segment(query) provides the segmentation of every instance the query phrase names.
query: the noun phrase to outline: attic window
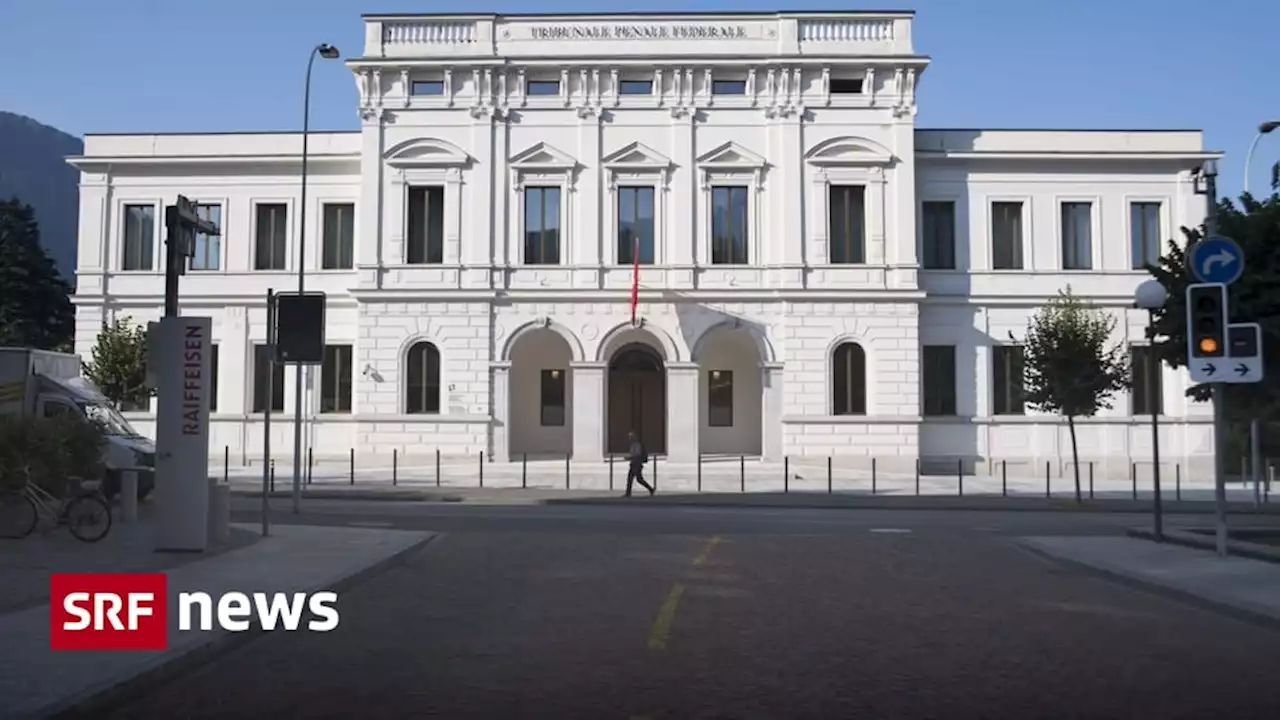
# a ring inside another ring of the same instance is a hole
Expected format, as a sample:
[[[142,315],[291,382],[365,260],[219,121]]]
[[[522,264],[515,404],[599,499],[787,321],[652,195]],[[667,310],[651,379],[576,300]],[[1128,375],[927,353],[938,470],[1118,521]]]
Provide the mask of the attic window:
[[[712,95],[746,95],[746,83],[742,80],[714,80],[712,84]]]
[[[414,81],[411,85],[411,94],[415,96],[423,95],[427,96],[434,95],[444,95],[444,85],[443,81]]]
[[[841,95],[862,94],[863,90],[863,78],[830,78],[830,94]]]
[[[528,80],[526,83],[526,95],[531,96],[555,96],[560,94],[560,85],[559,81],[553,80]]]

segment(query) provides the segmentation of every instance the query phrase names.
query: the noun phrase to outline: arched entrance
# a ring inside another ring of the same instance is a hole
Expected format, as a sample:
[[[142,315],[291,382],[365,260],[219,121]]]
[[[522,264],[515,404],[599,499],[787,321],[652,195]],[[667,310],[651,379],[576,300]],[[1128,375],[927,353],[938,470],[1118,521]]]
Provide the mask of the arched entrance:
[[[610,361],[607,380],[608,390],[607,433],[608,453],[625,453],[629,450],[628,433],[634,429],[650,454],[666,454],[666,378],[663,360],[654,349],[644,343],[630,343],[620,348]]]

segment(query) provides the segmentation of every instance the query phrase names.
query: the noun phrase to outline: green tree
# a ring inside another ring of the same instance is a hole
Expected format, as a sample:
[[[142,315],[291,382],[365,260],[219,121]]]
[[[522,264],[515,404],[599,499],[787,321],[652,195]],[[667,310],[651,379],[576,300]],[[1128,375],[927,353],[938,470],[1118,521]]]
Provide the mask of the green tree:
[[[1226,416],[1229,424],[1227,461],[1236,462],[1247,447],[1247,423],[1255,417],[1273,427],[1280,422],[1280,290],[1280,198],[1276,193],[1262,202],[1245,193],[1238,205],[1225,198],[1218,205],[1217,234],[1231,238],[1239,244],[1245,257],[1245,272],[1229,289],[1229,311],[1232,322],[1257,322],[1262,326],[1265,378],[1260,384],[1226,384]],[[1147,332],[1162,359],[1175,368],[1187,365],[1187,353],[1185,288],[1194,281],[1187,267],[1185,249],[1204,237],[1205,229],[1201,228],[1181,228],[1185,242],[1181,245],[1171,240],[1158,266],[1148,266],[1147,271],[1164,286],[1169,294],[1167,304],[1156,314],[1154,326]],[[1197,401],[1210,400],[1210,386],[1196,384],[1186,394]],[[1280,450],[1275,432],[1264,434],[1264,452],[1270,456]]]
[[[126,410],[145,408],[147,400],[154,392],[146,385],[147,337],[146,327],[133,323],[131,318],[126,317],[117,320],[111,325],[104,324],[93,348],[91,361],[83,366],[85,374],[119,409]]]
[[[1074,297],[1069,287],[1037,312],[1029,323],[1023,343],[1024,397],[1028,404],[1042,412],[1054,412],[1066,417],[1071,438],[1076,500],[1081,502],[1081,484],[1075,418],[1095,416],[1099,409],[1111,407],[1111,395],[1130,386],[1130,370],[1126,354],[1120,345],[1109,341],[1116,322],[1114,317]]]
[[[53,261],[41,246],[38,226],[32,207],[15,198],[0,202],[0,345],[29,347],[51,350],[66,350],[74,337],[74,310],[70,297],[72,288],[59,274]]]

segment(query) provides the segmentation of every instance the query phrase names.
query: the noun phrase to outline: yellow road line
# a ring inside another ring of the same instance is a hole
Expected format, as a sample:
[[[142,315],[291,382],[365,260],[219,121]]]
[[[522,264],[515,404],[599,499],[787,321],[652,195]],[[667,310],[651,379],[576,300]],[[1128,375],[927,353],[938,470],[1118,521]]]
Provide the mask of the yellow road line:
[[[673,619],[681,597],[684,591],[684,586],[677,582],[672,588],[666,599],[661,607],[653,625],[648,641],[649,650],[665,650],[670,632]]]
[[[701,566],[706,562],[711,552],[720,542],[721,538],[717,535],[710,538],[696,557],[693,562],[693,566]]]

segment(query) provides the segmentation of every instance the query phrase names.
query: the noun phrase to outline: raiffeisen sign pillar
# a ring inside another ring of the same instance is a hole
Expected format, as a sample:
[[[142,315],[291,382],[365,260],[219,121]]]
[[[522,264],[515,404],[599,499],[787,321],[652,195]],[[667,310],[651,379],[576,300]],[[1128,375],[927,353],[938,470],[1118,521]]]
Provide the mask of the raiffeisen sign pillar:
[[[208,478],[211,329],[210,317],[182,317],[178,315],[179,279],[185,272],[187,261],[194,253],[196,235],[220,236],[217,225],[199,216],[197,206],[184,196],[178,196],[175,205],[166,208],[166,279],[164,319],[149,326],[149,375],[157,381],[156,483],[155,494],[159,512],[156,539],[156,551],[201,552],[207,549],[210,495]]]
[[[168,317],[153,325],[153,331],[158,330],[155,353],[162,361],[157,371],[156,485],[154,490],[159,511],[156,533],[156,550],[164,552],[201,552],[207,548],[210,493],[208,478],[209,445],[210,357],[212,350],[210,317]]]

